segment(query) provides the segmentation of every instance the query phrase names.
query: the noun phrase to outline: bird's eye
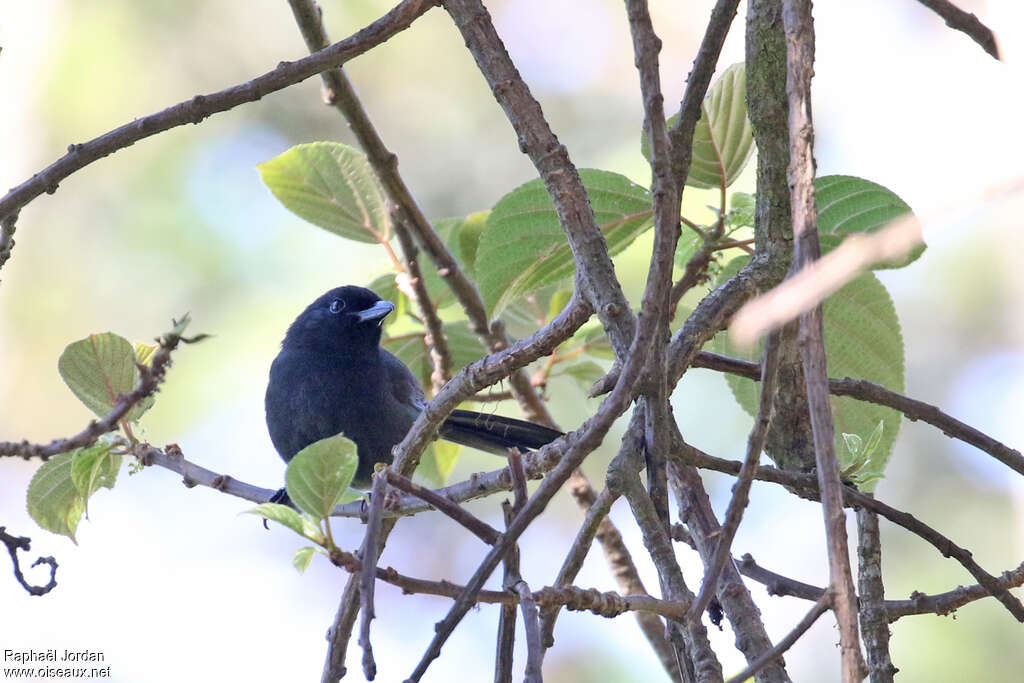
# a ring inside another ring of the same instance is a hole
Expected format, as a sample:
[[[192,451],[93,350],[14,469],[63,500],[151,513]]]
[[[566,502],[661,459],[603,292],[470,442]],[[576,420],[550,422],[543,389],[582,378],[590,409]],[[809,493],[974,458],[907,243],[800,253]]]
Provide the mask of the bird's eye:
[[[341,299],[336,299],[330,302],[329,308],[330,312],[334,314],[340,313],[345,308],[345,304]]]

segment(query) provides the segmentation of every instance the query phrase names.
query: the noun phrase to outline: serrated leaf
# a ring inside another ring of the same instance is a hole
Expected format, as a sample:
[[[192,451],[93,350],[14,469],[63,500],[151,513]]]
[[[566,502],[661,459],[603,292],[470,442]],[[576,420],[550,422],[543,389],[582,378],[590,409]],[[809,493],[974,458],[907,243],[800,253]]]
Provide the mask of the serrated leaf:
[[[77,489],[71,475],[74,452],[68,452],[53,456],[39,467],[29,484],[26,495],[28,512],[40,527],[54,533],[67,536],[74,542],[76,529],[85,508],[85,503]]]
[[[898,392],[904,391],[904,352],[900,324],[890,297],[884,285],[871,273],[864,273],[824,301],[823,308],[828,377],[851,377],[872,381]],[[838,454],[848,452],[842,434],[871,434],[880,422],[884,423],[875,452],[868,458],[863,470],[876,473],[883,472],[899,430],[902,414],[893,409],[845,397],[830,396],[835,430],[835,447]],[[726,374],[726,379],[736,399],[748,414],[755,415],[759,396],[759,384],[742,377]],[[720,353],[755,361],[757,352],[745,355],[730,343],[726,334],[722,333],[712,339],[712,348]],[[733,260],[725,267],[726,274],[734,272],[750,258],[744,256]]]
[[[289,462],[285,477],[288,496],[298,507],[318,520],[328,517],[349,487],[357,469],[358,461],[356,444],[340,434],[313,443],[299,451]]]
[[[474,271],[489,314],[496,315],[512,301],[545,285],[572,278],[575,268],[568,242],[561,228],[554,205],[541,180],[537,179],[521,186],[500,199],[488,217],[477,247]],[[651,225],[652,207],[650,193],[624,176],[602,170],[580,169],[579,174],[590,200],[598,226],[602,230],[611,256],[619,253]]]
[[[279,201],[288,209],[305,220],[342,237],[358,241],[372,243],[389,239],[390,221],[384,194],[364,154],[344,144],[331,142],[315,142],[295,146],[275,158],[257,165],[264,182]]]
[[[421,333],[417,333],[383,340],[381,345],[405,363],[425,387],[430,385],[430,375],[432,371],[432,365],[426,344]],[[471,331],[465,321],[444,324],[443,328],[452,357],[452,373],[456,372],[466,365],[482,357],[487,353],[476,334]]]
[[[89,336],[67,346],[58,361],[58,371],[65,382],[78,399],[99,417],[105,417],[117,403],[119,396],[130,394],[138,383],[139,378],[134,347],[124,337],[108,332]],[[152,406],[154,398],[150,396],[137,403],[125,418],[134,423]]]
[[[834,175],[816,178],[814,182],[818,219],[819,239],[823,255],[835,248],[850,234],[876,232],[893,220],[912,214],[910,207],[894,193],[881,185],[853,176]],[[901,260],[876,264],[871,269],[899,268],[907,265],[915,260],[922,254],[926,247],[922,243]]]
[[[263,503],[252,509],[246,511],[246,514],[254,514],[268,520],[279,523],[315,543],[322,545],[326,542],[326,538],[316,523],[309,515],[301,513],[290,506],[274,503]]]
[[[101,487],[113,489],[122,461],[122,455],[110,452],[115,444],[106,442],[99,442],[90,447],[73,450],[71,477],[78,493],[83,498],[84,510],[88,515],[87,505],[89,497]]]
[[[293,557],[292,561],[293,565],[300,574],[305,572],[310,564],[316,549],[310,545],[297,550]]]
[[[697,188],[719,188],[724,175],[726,187],[735,181],[748,162],[754,150],[752,127],[748,118],[746,106],[745,67],[743,63],[737,63],[726,69],[711,87],[702,104],[702,113],[694,131],[692,163],[685,185]],[[644,134],[642,138],[641,150],[645,158],[650,159],[649,142]],[[678,114],[667,120],[670,127],[675,124]]]

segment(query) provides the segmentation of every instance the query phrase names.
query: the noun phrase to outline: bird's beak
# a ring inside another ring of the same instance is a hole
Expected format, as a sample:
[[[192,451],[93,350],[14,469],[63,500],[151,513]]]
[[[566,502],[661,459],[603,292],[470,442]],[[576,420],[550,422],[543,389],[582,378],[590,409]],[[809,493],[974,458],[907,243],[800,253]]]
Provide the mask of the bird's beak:
[[[371,307],[356,314],[356,318],[359,322],[380,321],[394,310],[395,306],[391,302],[382,300],[377,302]]]

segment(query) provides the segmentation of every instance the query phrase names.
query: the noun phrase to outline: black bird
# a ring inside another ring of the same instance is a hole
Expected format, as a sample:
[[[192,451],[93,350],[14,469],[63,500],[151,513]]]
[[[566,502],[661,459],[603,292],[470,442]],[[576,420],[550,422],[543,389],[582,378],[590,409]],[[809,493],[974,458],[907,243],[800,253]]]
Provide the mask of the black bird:
[[[286,462],[307,445],[342,432],[357,444],[359,461],[354,486],[368,487],[375,463],[392,463],[392,449],[405,435],[426,404],[422,388],[412,372],[396,357],[379,346],[382,321],[395,307],[365,287],[345,286],[330,290],[307,307],[289,327],[280,350],[271,367],[265,402],[268,431],[277,451]],[[561,432],[525,421],[455,409],[438,430],[443,439],[503,456],[509,448],[536,449],[562,436]]]

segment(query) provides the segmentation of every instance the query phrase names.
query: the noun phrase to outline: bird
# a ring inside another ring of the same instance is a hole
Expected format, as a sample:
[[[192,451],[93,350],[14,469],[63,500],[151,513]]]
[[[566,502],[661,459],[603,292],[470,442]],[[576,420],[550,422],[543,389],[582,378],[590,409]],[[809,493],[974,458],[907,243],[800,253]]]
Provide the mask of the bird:
[[[266,420],[270,438],[278,454],[288,463],[303,447],[322,439],[342,434],[356,443],[359,463],[352,484],[357,488],[368,488],[376,463],[392,464],[392,447],[402,440],[425,406],[425,397],[419,381],[402,361],[380,346],[383,320],[396,307],[368,288],[350,285],[332,288],[307,306],[289,327],[277,355],[271,365],[265,399]],[[439,436],[443,439],[498,455],[507,455],[508,449],[535,450],[564,435],[560,431],[519,419],[457,409],[440,425]]]

